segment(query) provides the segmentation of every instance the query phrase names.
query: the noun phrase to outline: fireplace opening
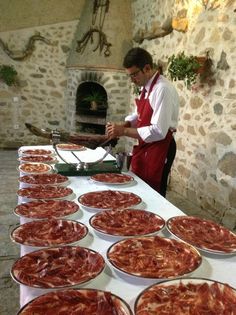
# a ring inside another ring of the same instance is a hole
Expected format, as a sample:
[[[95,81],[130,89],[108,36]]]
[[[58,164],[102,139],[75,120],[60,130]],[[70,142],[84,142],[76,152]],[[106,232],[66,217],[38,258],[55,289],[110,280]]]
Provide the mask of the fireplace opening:
[[[101,117],[106,117],[108,104],[107,103],[107,94],[105,89],[100,84],[93,82],[85,82],[80,84],[77,90],[76,97],[76,113],[78,114],[93,115]]]
[[[105,133],[106,118],[107,114],[108,103],[106,89],[98,83],[90,81],[92,82],[84,82],[79,85],[77,89],[76,96],[76,122],[77,130],[84,133],[103,134]]]

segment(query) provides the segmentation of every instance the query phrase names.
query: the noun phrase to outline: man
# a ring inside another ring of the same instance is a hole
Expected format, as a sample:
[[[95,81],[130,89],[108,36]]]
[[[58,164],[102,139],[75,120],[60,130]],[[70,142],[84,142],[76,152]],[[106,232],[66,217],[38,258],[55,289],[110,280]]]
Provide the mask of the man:
[[[109,138],[115,138],[125,136],[138,139],[138,145],[133,147],[133,154],[131,164],[131,170],[153,188],[165,197],[166,192],[168,175],[176,153],[176,145],[173,136],[173,132],[176,131],[179,109],[179,98],[174,86],[154,69],[152,56],[144,49],[137,47],[130,50],[124,58],[123,65],[128,75],[134,84],[142,88],[141,95],[136,100],[136,112],[126,117],[125,122],[121,123],[108,123],[106,128]]]

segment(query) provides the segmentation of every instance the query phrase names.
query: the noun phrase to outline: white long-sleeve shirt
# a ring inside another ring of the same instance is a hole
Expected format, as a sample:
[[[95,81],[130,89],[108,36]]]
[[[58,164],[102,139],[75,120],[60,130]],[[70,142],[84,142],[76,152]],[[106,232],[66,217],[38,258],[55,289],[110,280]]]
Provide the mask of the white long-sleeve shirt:
[[[153,110],[153,113],[151,119],[151,124],[148,126],[137,128],[138,133],[142,140],[149,143],[150,142],[158,141],[164,139],[169,129],[176,129],[178,123],[179,107],[179,97],[175,88],[166,78],[160,75],[149,96],[149,102]],[[136,127],[138,116],[136,110],[133,114],[127,116],[124,120],[130,122],[132,127]],[[147,97],[154,75],[148,82],[145,86],[146,92],[147,90],[145,97]]]

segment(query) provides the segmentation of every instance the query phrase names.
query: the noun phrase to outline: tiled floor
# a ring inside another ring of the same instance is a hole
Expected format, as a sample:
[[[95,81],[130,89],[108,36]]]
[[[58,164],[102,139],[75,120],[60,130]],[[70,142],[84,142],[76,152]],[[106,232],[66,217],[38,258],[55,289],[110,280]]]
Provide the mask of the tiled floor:
[[[19,309],[19,287],[11,278],[10,273],[10,269],[13,263],[20,255],[19,247],[10,240],[10,232],[19,223],[19,219],[12,213],[17,203],[17,199],[16,192],[18,188],[18,173],[17,168],[18,164],[17,157],[17,152],[12,150],[0,150],[0,179],[1,177],[0,186],[0,315],[11,315],[16,314]],[[205,216],[205,212],[195,205],[181,196],[173,192],[169,191],[166,198],[187,214],[191,214],[201,216]]]

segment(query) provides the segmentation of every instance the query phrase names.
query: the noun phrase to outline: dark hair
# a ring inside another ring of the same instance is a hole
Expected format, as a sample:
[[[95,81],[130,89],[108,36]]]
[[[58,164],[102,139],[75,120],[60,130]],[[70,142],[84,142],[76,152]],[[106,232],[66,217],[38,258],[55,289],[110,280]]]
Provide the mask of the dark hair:
[[[130,49],[124,58],[123,63],[123,67],[125,68],[129,68],[133,66],[137,66],[139,69],[143,69],[145,65],[149,64],[151,67],[152,69],[153,65],[153,60],[151,54],[144,49],[140,48],[141,47],[138,47]]]

